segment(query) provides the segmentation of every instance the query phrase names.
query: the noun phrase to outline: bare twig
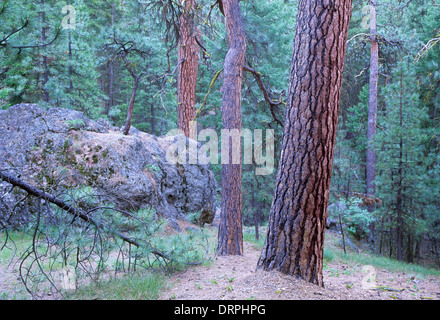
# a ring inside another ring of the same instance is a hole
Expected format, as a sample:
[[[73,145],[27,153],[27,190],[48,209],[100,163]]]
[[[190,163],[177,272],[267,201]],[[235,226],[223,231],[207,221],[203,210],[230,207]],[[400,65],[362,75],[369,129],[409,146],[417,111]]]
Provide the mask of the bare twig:
[[[96,226],[97,228],[102,227],[102,224],[96,221],[91,217],[89,215],[85,214],[76,208],[66,203],[61,199],[55,196],[37,188],[16,177],[2,171],[0,171],[0,179],[11,184],[20,188],[32,195],[50,202],[72,215],[92,224]],[[114,234],[123,240],[138,247],[141,245],[138,242],[116,231],[113,231]]]
[[[436,43],[440,42],[440,37],[435,37],[437,38],[430,39],[422,48],[417,54],[413,61],[414,62],[418,62]]]
[[[253,74],[260,88],[263,92],[264,97],[266,101],[267,102],[268,102],[270,106],[270,110],[273,118],[277,123],[283,127],[283,123],[276,115],[275,111],[275,107],[279,105],[285,105],[285,102],[282,101],[282,97],[285,93],[284,89],[280,94],[280,96],[278,100],[273,100],[269,95],[268,91],[262,82],[261,73],[252,68],[248,66],[244,66],[243,69]]]

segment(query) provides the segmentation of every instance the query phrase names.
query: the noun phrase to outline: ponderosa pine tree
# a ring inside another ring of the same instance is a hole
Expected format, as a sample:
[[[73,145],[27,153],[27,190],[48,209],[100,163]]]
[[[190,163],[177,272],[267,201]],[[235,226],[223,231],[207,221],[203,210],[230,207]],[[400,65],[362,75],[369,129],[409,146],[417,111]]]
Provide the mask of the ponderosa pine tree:
[[[182,130],[186,136],[190,136],[190,131],[191,121],[193,121],[195,116],[195,105],[197,78],[198,60],[199,49],[196,41],[197,31],[194,20],[195,6],[195,0],[186,0],[182,6],[182,11],[179,20],[178,55],[177,95],[178,101],[177,113],[178,117],[178,128]]]
[[[392,82],[384,90],[386,97],[385,102],[386,108],[381,115],[384,119],[380,121],[381,130],[377,134],[376,146],[378,157],[378,195],[384,201],[379,211],[379,217],[384,223],[383,229],[388,230],[391,237],[393,255],[399,260],[406,260],[412,263],[414,244],[420,234],[423,219],[420,219],[430,211],[423,209],[429,207],[431,195],[426,196],[430,178],[426,167],[433,164],[426,155],[430,153],[425,147],[428,136],[428,130],[422,125],[428,121],[427,109],[420,105],[418,94],[418,85],[413,80],[416,76],[411,68],[410,57],[406,56],[398,64],[393,71]],[[386,234],[381,234],[381,238],[385,238]]]
[[[225,58],[223,84],[222,91],[223,95],[222,104],[223,128],[240,132],[242,123],[241,116],[241,94],[242,76],[245,59],[246,47],[246,36],[241,13],[239,2],[238,0],[223,0],[223,10],[225,17],[226,28],[228,35],[228,51]],[[228,138],[226,142],[229,146],[228,159],[222,159],[222,198],[221,213],[218,237],[218,255],[241,255],[243,251],[242,216],[242,207],[241,174],[242,165],[240,156],[237,164],[232,162],[235,157],[234,152],[238,152],[241,156],[241,138],[237,139]]]
[[[373,144],[373,140],[376,133],[377,119],[378,82],[378,60],[379,56],[378,51],[378,43],[376,31],[377,22],[376,21],[376,0],[370,0],[370,40],[371,44],[370,61],[369,93],[368,122],[367,133],[366,182],[366,193],[374,198],[375,194],[376,163],[376,153]],[[370,213],[375,208],[369,206]]]
[[[266,270],[278,270],[286,274],[295,275],[310,282],[323,286],[323,278],[322,274],[324,239],[334,147],[338,117],[339,102],[348,28],[351,16],[351,0],[323,1],[301,0],[299,3],[290,73],[290,81],[288,94],[281,152],[273,201],[271,209],[266,240],[257,267]]]

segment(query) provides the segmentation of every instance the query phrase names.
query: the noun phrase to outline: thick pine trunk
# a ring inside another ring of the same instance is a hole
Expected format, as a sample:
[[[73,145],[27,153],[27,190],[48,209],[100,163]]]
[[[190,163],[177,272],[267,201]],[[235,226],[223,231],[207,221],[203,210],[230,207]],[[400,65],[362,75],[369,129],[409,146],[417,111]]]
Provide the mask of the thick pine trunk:
[[[299,5],[290,76],[290,80],[282,144],[274,197],[271,209],[266,240],[257,267],[267,270],[278,270],[286,274],[294,275],[323,287],[323,256],[324,236],[335,140],[347,34],[351,13],[351,0],[318,1],[300,0]]]
[[[238,0],[225,0],[223,3],[226,27],[228,34],[229,46],[224,65],[224,75],[222,91],[223,95],[222,103],[223,125],[224,129],[234,129],[241,130],[241,96],[242,74],[245,59],[246,45],[246,37],[240,8]],[[218,237],[218,255],[241,255],[243,251],[242,218],[241,168],[241,156],[238,164],[232,164],[232,155],[233,149],[241,151],[241,146],[232,146],[232,139],[229,139],[229,161],[222,166],[222,198],[221,213]]]
[[[178,103],[177,111],[178,115],[178,128],[182,130],[186,136],[190,137],[190,123],[194,120],[195,114],[195,107],[196,91],[198,64],[198,57],[199,49],[196,40],[196,29],[194,21],[195,0],[185,0],[185,6],[179,20],[178,62],[181,62],[178,67],[177,87]]]

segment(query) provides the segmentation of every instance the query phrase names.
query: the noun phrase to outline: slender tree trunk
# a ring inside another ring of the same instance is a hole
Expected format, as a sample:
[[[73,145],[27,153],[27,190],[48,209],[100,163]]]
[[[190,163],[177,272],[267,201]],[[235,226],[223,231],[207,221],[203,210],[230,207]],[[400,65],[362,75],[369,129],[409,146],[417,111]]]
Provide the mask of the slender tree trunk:
[[[194,21],[195,0],[185,0],[185,6],[179,20],[178,61],[182,61],[178,67],[177,87],[178,103],[177,114],[178,112],[178,128],[183,130],[186,136],[190,136],[190,122],[194,120],[195,114],[195,105],[198,63],[198,57],[199,49],[196,40],[196,29]]]
[[[124,135],[128,135],[131,125],[131,121],[133,109],[135,101],[137,90],[141,77],[139,76],[133,76],[135,81],[133,86],[132,93],[129,103],[127,113],[127,119],[124,128],[123,133]]]
[[[408,234],[407,241],[407,253],[406,262],[412,263],[413,261],[413,240],[411,234]]]
[[[155,111],[154,104],[152,101],[150,104],[150,118],[151,134],[155,135],[155,123],[156,122],[155,115]]]
[[[403,197],[402,193],[403,173],[403,116],[403,75],[401,72],[400,79],[400,93],[399,116],[400,123],[399,146],[399,161],[398,174],[397,197],[396,201],[397,221],[396,231],[397,253],[397,257],[400,262],[403,258],[403,251],[402,247],[403,239],[403,218],[402,205]]]
[[[385,232],[381,231],[380,231],[379,246],[378,251],[379,249],[379,255],[383,254],[382,253],[382,249],[383,237],[383,233]]]
[[[73,92],[73,75],[72,56],[72,45],[71,32],[69,28],[68,30],[68,49],[69,65],[69,69],[68,67],[69,73],[69,92],[72,96]],[[72,98],[70,96],[69,100],[69,104],[70,108],[73,108],[72,102]],[[66,11],[69,16],[68,24],[70,25],[70,11]],[[66,4],[69,5],[69,0],[66,0]]]
[[[258,216],[257,212],[254,212],[254,221],[255,233],[255,237],[257,241],[260,239],[259,232],[259,223]]]
[[[226,27],[228,35],[229,47],[225,58],[224,67],[224,74],[222,91],[223,95],[222,101],[223,129],[236,129],[241,131],[241,95],[242,75],[245,58],[246,48],[246,36],[239,4],[239,0],[229,0],[223,2]],[[238,164],[232,164],[232,155],[233,149],[241,153],[241,140],[238,138],[238,146],[232,147],[232,139],[229,139],[229,159],[228,164],[223,164],[222,169],[222,198],[221,213],[218,237],[218,255],[241,255],[243,251],[242,218],[241,163],[241,156]]]
[[[375,183],[376,175],[376,153],[373,144],[374,136],[376,135],[377,115],[378,76],[378,42],[376,36],[376,0],[370,0],[370,41],[371,45],[370,60],[369,94],[369,105],[368,116],[367,137],[366,178],[366,194],[374,198],[376,191]],[[374,249],[375,243],[375,223],[371,222],[369,226],[370,232],[370,241]],[[369,204],[366,209],[371,213],[375,209],[375,204]]]
[[[257,266],[266,270],[278,270],[283,273],[297,276],[323,287],[323,259],[324,237],[335,141],[347,35],[351,14],[351,0],[300,0],[299,4],[291,68],[281,152],[276,182],[275,192],[271,208],[266,241]]]
[[[69,87],[70,93],[73,93],[73,75],[72,56],[72,47],[71,34],[69,30],[68,33],[68,42],[69,60]]]
[[[392,233],[392,227],[390,231],[389,244],[389,258],[392,258],[393,250],[392,251],[393,247],[393,243],[392,238],[393,240]]]
[[[43,99],[45,102],[49,102],[49,93],[45,88],[46,85],[49,79],[48,66],[47,57],[45,52],[42,55],[42,61],[43,79],[41,86],[41,90]],[[44,4],[45,4],[44,0],[41,0],[40,5],[41,3],[42,10],[40,13],[41,32],[40,39],[41,44],[44,44],[46,40],[45,13],[44,8]],[[41,50],[45,51],[47,48],[43,48],[39,50]]]
[[[113,107],[114,103],[114,67],[113,60],[110,60],[109,63],[109,101],[106,108],[105,113],[108,116],[112,107]]]
[[[367,141],[367,154],[366,177],[366,182],[367,194],[371,196],[375,196],[375,183],[374,183],[376,176],[376,154],[372,143],[376,133],[377,117],[377,100],[378,78],[378,42],[376,38],[376,0],[370,0],[370,40],[371,44],[370,63],[369,103],[368,118]],[[375,208],[370,206],[368,207],[370,212]]]
[[[114,104],[114,65],[113,60],[112,58],[109,62],[109,101],[106,108],[105,113],[108,117],[110,111]],[[114,24],[114,10],[115,6],[113,3],[111,6],[111,26],[113,30]]]
[[[69,28],[68,33],[68,42],[69,60],[69,93],[72,94],[73,94],[73,75],[72,56],[72,48],[71,33]],[[72,102],[72,98],[70,96],[69,100],[70,108],[73,108]]]
[[[414,258],[416,259],[416,263],[418,263],[420,259],[420,249],[421,241],[422,241],[418,236],[415,243]]]
[[[251,198],[251,200],[254,224],[255,232],[255,236],[256,240],[259,240],[259,222],[258,215],[259,209],[260,211],[259,204],[257,207],[257,203],[255,197],[255,191],[256,193],[255,189],[252,193]]]
[[[340,229],[342,238],[343,248],[344,254],[346,254],[346,247],[345,240],[345,236],[343,228],[343,226],[340,209],[338,207],[338,217],[340,225]]]
[[[435,253],[437,266],[439,266],[440,268],[440,257],[438,248],[437,243],[437,239],[435,238],[433,238],[433,242],[434,250]]]

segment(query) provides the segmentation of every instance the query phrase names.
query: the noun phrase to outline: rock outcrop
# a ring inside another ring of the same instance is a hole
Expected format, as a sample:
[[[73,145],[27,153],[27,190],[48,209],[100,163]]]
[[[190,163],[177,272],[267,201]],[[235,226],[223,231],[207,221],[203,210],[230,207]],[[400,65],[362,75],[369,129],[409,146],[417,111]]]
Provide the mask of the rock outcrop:
[[[129,136],[123,135],[118,128],[112,126],[105,120],[92,121],[78,111],[58,108],[44,109],[34,104],[18,104],[0,112],[0,169],[19,175],[31,184],[43,187],[49,186],[56,181],[61,188],[63,183],[71,186],[75,184],[74,179],[63,179],[59,181],[60,174],[81,177],[101,193],[112,195],[116,206],[121,209],[130,210],[153,207],[158,215],[166,217],[174,227],[178,228],[176,219],[186,219],[187,213],[200,212],[204,219],[203,223],[210,223],[214,217],[217,185],[213,174],[207,165],[195,164],[173,164],[166,160],[166,149],[180,136],[171,136],[157,137],[132,128]],[[0,221],[10,214],[13,206],[17,205],[18,196],[11,192],[11,186],[4,182],[0,182]],[[32,206],[24,202],[18,204],[21,214],[14,218],[19,223],[26,220],[26,216],[32,213]]]

